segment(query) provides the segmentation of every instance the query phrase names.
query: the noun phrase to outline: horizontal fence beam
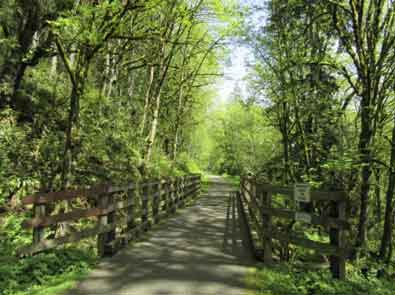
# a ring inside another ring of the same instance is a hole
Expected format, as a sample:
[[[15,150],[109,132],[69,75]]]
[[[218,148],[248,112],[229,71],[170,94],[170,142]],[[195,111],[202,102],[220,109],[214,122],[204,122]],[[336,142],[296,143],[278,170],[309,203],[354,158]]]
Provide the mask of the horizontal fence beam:
[[[72,243],[94,236],[99,236],[98,248],[100,254],[113,253],[112,249],[119,244],[123,244],[141,232],[148,230],[152,222],[157,224],[161,217],[168,216],[181,206],[185,206],[186,197],[194,197],[201,191],[201,175],[188,175],[190,176],[171,177],[154,181],[148,180],[129,184],[122,186],[100,185],[89,188],[31,195],[26,197],[23,202],[25,205],[34,204],[35,217],[26,220],[21,224],[25,228],[33,228],[34,244],[16,250],[19,256],[30,255],[56,247],[63,244]],[[75,209],[69,212],[46,215],[45,207],[52,202],[77,199],[81,197],[91,197],[94,195],[100,206],[91,208]],[[94,222],[95,226],[52,239],[45,239],[44,229],[59,223],[70,222],[93,217],[97,218]],[[117,218],[115,212],[125,209],[126,218]],[[126,193],[126,200],[116,200],[116,198],[123,198],[124,194],[120,195],[117,193]],[[116,228],[120,228],[119,233]],[[39,210],[36,208],[44,208]]]
[[[48,240],[44,239],[35,244],[18,249],[17,252],[20,255],[30,255],[46,250],[51,249],[64,244],[69,243],[77,242],[83,239],[98,235],[98,234],[110,232],[116,228],[116,224],[111,224],[109,225],[98,225],[92,228],[86,229],[78,232],[70,233],[69,235]]]
[[[347,201],[347,194],[343,191],[327,191],[315,190],[311,190],[310,194],[312,202],[313,201]],[[273,194],[280,194],[291,197],[292,199],[294,196],[294,188],[290,186],[276,186],[268,184],[257,184],[260,189],[267,192],[271,192]]]
[[[349,252],[349,250],[345,248],[341,248],[331,245],[328,243],[313,241],[307,238],[301,237],[293,233],[289,233],[281,232],[276,230],[272,230],[271,234],[272,238],[280,241],[285,242],[306,248],[311,249],[323,254],[334,255],[347,255]]]
[[[351,225],[345,220],[340,220],[342,219],[328,217],[320,216],[313,214],[309,214],[311,218],[311,224],[315,225],[319,225],[336,228],[347,229],[347,230],[351,229]],[[265,207],[259,209],[262,214],[269,214],[273,216],[274,217],[278,217],[287,219],[291,219],[295,220],[295,211],[286,209],[270,208],[263,208]]]
[[[164,182],[161,180],[157,181],[153,181],[137,182],[128,184],[123,186],[119,186],[106,184],[102,184],[83,189],[67,190],[58,192],[38,193],[24,197],[21,201],[23,205],[40,204],[45,204],[54,202],[59,201],[69,201],[74,199],[83,197],[92,198],[97,198],[101,194],[109,193],[126,192],[133,189],[137,188],[137,186],[144,187],[154,185],[161,183],[170,183],[179,178],[166,178]],[[200,175],[192,175],[185,177],[185,179],[192,180],[200,180]]]
[[[88,189],[80,189],[63,191],[59,192],[39,193],[32,195],[26,197],[22,199],[22,205],[37,204],[45,204],[57,201],[69,201],[75,199],[79,197],[94,197],[100,194],[108,192],[108,186],[104,185],[97,185],[99,186],[94,186]]]
[[[253,237],[253,229],[256,233],[259,241],[263,248],[263,259],[265,263],[272,264],[272,250],[273,252],[272,240],[277,240],[288,249],[288,243],[305,248],[314,250],[319,253],[330,255],[330,268],[334,278],[345,279],[345,261],[352,249],[347,246],[345,235],[345,231],[351,229],[351,225],[347,219],[346,211],[346,207],[348,203],[348,197],[345,191],[330,191],[310,190],[310,196],[311,200],[310,205],[312,210],[317,204],[317,202],[328,202],[330,206],[328,216],[303,211],[303,207],[299,212],[293,210],[282,208],[273,208],[272,199],[276,194],[281,195],[293,200],[294,198],[294,186],[278,186],[265,183],[261,183],[250,177],[246,178],[242,177],[240,183],[240,202],[246,204],[248,214],[247,221],[251,223],[250,230],[250,237]],[[308,224],[313,225],[324,226],[329,235],[329,242],[314,241],[310,239],[302,234],[298,233],[291,228],[285,231],[280,229],[272,220],[273,217],[282,218],[296,221],[300,220]],[[254,244],[255,254],[260,253]],[[256,242],[252,239],[253,244]]]

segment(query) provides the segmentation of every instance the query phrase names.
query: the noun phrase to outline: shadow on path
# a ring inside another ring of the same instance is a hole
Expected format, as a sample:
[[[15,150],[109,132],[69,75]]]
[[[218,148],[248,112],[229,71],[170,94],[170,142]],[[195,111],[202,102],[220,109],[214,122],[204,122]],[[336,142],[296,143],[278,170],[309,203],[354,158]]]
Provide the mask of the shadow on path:
[[[232,187],[216,176],[208,192],[195,202],[193,206],[179,211],[179,215],[169,219],[166,223],[153,230],[150,237],[146,241],[138,242],[128,248],[124,249],[112,258],[104,259],[94,271],[74,289],[69,291],[69,295],[98,294],[156,295],[176,294],[230,294],[241,295],[246,293],[245,278],[249,267],[254,264],[250,250],[246,247],[244,230],[239,219],[235,198],[231,197]]]

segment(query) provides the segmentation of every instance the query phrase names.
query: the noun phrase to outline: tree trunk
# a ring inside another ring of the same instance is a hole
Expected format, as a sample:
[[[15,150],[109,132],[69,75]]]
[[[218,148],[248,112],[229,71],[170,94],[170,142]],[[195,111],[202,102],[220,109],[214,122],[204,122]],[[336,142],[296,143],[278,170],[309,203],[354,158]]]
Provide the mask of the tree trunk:
[[[79,104],[80,97],[82,93],[80,90],[83,88],[73,87],[71,92],[70,101],[70,106],[65,137],[64,155],[62,168],[61,183],[61,189],[65,189],[69,186],[69,182],[72,174],[73,150],[72,152],[73,146],[73,129],[78,120]]]
[[[105,56],[105,67],[104,72],[103,83],[101,91],[101,96],[103,97],[107,95],[109,86],[110,66],[111,68],[110,61],[110,53],[107,53]]]
[[[361,170],[361,180],[362,178],[360,193],[360,209],[358,229],[356,244],[357,247],[361,247],[366,244],[367,236],[368,210],[369,197],[370,183],[370,177],[372,173],[371,162],[371,144],[373,139],[372,124],[372,118],[370,100],[370,96],[362,98],[361,105],[362,105],[361,116],[361,129],[359,141],[359,151],[361,158],[362,169]]]
[[[177,110],[175,126],[175,130],[172,155],[172,160],[175,161],[177,157],[177,151],[179,139],[179,131],[180,127],[181,119],[183,108],[183,85],[181,85],[180,88],[179,93]],[[184,77],[183,73],[181,76],[181,81],[183,81]]]
[[[18,43],[12,50],[10,54],[6,58],[5,64],[2,66],[0,74],[0,100],[2,103],[6,102],[12,106],[10,107],[16,107],[18,104],[15,98],[17,91],[18,91],[27,66],[25,61],[26,55],[32,47],[35,36],[37,37],[37,31],[39,28],[39,15],[41,7],[37,1],[30,2],[22,2],[20,9],[26,14],[26,19],[19,20],[16,36]]]
[[[152,151],[155,140],[157,128],[159,120],[159,115],[161,96],[161,89],[159,89],[159,91],[156,97],[155,103],[155,107],[152,120],[150,133],[149,134],[147,142],[145,157],[144,157],[147,162],[149,162],[152,154]]]
[[[142,136],[144,135],[145,127],[147,119],[148,111],[150,103],[150,98],[152,90],[153,83],[154,77],[154,69],[155,69],[153,65],[151,65],[149,69],[149,78],[148,87],[146,92],[145,99],[143,114],[142,121],[141,120],[140,135]]]
[[[390,252],[390,249],[392,241],[393,223],[394,204],[395,182],[395,119],[394,121],[394,125],[392,130],[391,151],[390,161],[390,165],[388,173],[388,185],[386,195],[386,204],[384,222],[383,233],[381,243],[379,257],[385,260]]]
[[[51,77],[54,77],[57,73],[58,62],[58,58],[56,55],[52,57],[51,62],[51,69],[50,74],[51,72]]]
[[[291,169],[289,155],[289,140],[288,131],[289,133],[288,124],[288,119],[289,121],[288,113],[287,108],[288,110],[287,103],[283,102],[283,115],[282,121],[283,121],[281,129],[282,137],[283,148],[284,160],[284,174],[283,172],[284,178],[284,184],[288,184],[290,180],[291,171],[289,170]]]
[[[375,211],[376,219],[376,224],[378,224],[380,223],[382,219],[381,200],[381,189],[380,185],[381,177],[381,169],[378,167],[377,166],[374,170],[375,180],[375,189],[376,209],[376,213]]]

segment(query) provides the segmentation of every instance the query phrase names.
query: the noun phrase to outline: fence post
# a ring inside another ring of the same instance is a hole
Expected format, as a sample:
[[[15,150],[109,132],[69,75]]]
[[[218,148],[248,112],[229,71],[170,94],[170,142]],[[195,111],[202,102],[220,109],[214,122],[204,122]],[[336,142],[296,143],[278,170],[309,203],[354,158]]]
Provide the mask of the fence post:
[[[166,209],[167,215],[169,215],[171,214],[172,206],[172,179],[173,178],[169,177],[165,180],[167,181],[166,187],[167,185],[166,198]]]
[[[104,211],[110,208],[113,204],[113,196],[107,193],[103,193],[103,194],[99,196],[98,207],[105,212],[104,214],[99,216],[98,221],[99,225],[105,226],[115,224],[115,210],[109,213]],[[115,226],[111,231],[99,234],[98,237],[98,253],[99,257],[109,256],[115,253],[114,248],[111,242],[115,241],[116,230]]]
[[[169,214],[174,213],[175,213],[175,200],[174,202],[175,196],[175,181],[174,177],[171,177],[169,181],[169,201],[168,208]]]
[[[186,199],[188,196],[184,193],[186,193],[185,184],[186,186],[185,180],[186,180],[184,176],[181,176],[180,183],[181,202],[181,207],[185,207],[186,203]]]
[[[244,191],[244,178],[245,177],[241,176],[240,181],[240,193],[243,197],[244,195],[245,192]]]
[[[202,178],[200,173],[197,179],[198,179],[198,181],[196,195],[195,197],[199,197],[201,195],[202,185]]]
[[[114,242],[115,242],[116,236],[116,228],[114,225],[114,227],[108,234],[108,243],[106,246],[106,254],[111,255],[115,254],[116,250],[116,245],[112,244],[109,243]],[[109,207],[113,207],[113,211],[108,213],[108,224],[116,224],[116,213],[114,205],[114,195],[109,195],[108,199],[109,201]]]
[[[345,254],[341,250],[339,254],[330,256],[330,267],[333,277],[339,279],[344,280],[346,276],[346,265]],[[345,246],[345,242],[344,231],[342,228],[330,228],[329,232],[330,238],[330,244],[335,246],[340,249],[344,250]],[[337,201],[339,202],[334,201],[331,205],[331,209],[330,216],[336,218],[344,220],[346,219],[346,205],[345,201]]]
[[[44,240],[45,232],[45,228],[40,226],[41,227],[35,227],[33,230],[33,243],[34,245],[37,244],[43,240]],[[42,204],[34,204],[33,210],[34,212],[34,217],[37,218],[45,217],[46,213],[46,205]]]
[[[149,180],[145,179],[142,183],[142,191],[141,200],[142,204],[141,209],[141,222],[143,231],[147,231],[149,226],[148,221],[148,205],[149,185]]]
[[[264,263],[266,264],[270,264],[273,262],[272,251],[272,216],[269,212],[268,214],[263,214],[262,218],[263,222],[263,229],[264,239],[263,243],[264,251]],[[269,210],[271,209],[272,197],[272,192],[262,191],[262,207],[263,207]]]
[[[156,182],[152,185],[152,189],[151,194],[153,199],[152,200],[152,207],[153,223],[156,224],[159,222],[159,214],[158,216],[159,210],[159,206],[161,194],[161,183],[160,185],[161,180],[159,179],[153,181]]]
[[[167,180],[164,178],[161,179],[160,197],[160,211],[164,213],[163,214],[167,212],[167,188],[168,190],[167,184]]]
[[[180,191],[180,177],[176,177],[175,182],[175,201],[174,208],[175,206],[175,210],[176,212],[179,207],[180,197],[181,196]]]
[[[127,209],[127,232],[128,232],[132,231],[135,227],[136,226],[134,214],[135,204],[136,200],[135,198],[135,194],[137,190],[137,187],[134,186],[133,188],[127,191],[127,200],[129,204],[128,208]]]

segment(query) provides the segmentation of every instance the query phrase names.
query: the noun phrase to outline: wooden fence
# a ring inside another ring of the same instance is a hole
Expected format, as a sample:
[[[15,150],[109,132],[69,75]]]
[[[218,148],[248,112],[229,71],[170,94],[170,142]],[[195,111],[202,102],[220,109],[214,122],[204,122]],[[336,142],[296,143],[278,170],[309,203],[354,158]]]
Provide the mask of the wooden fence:
[[[238,197],[243,213],[249,221],[248,225],[250,233],[254,232],[257,236],[257,241],[251,238],[254,247],[257,252],[263,251],[263,261],[268,264],[273,263],[273,240],[288,244],[292,244],[317,251],[319,253],[329,255],[330,267],[332,273],[335,278],[344,279],[346,272],[345,262],[349,251],[345,234],[345,231],[350,229],[350,224],[347,220],[346,212],[347,196],[344,192],[338,191],[310,191],[309,214],[302,209],[297,210],[293,209],[275,208],[273,199],[279,197],[285,197],[287,202],[291,205],[294,200],[294,187],[286,187],[276,186],[264,183],[259,183],[253,178],[241,178],[241,189]],[[292,230],[281,230],[273,221],[273,217],[292,221],[300,221],[311,226],[321,226],[329,235],[329,243],[314,241]],[[327,204],[327,210],[328,214],[316,214],[314,209],[323,202]],[[257,244],[261,244],[261,249],[257,249]]]
[[[130,183],[123,186],[100,185],[86,189],[71,190],[58,192],[40,193],[26,197],[21,201],[25,205],[32,205],[33,218],[23,221],[23,227],[33,230],[33,244],[18,250],[19,255],[29,255],[59,246],[68,243],[74,243],[86,238],[97,236],[98,253],[100,257],[114,254],[119,247],[125,245],[143,231],[147,231],[153,223],[157,223],[163,218],[175,212],[178,207],[184,207],[189,197],[194,198],[200,194],[201,186],[201,175],[191,175],[181,177],[152,180],[146,180],[134,183]],[[60,224],[69,225],[73,222],[79,222],[79,229],[71,231],[66,235],[49,238],[47,232],[48,227],[55,228]],[[53,209],[66,202],[69,208],[66,212]],[[49,207],[56,213],[49,214]],[[73,208],[77,206],[81,208]]]

